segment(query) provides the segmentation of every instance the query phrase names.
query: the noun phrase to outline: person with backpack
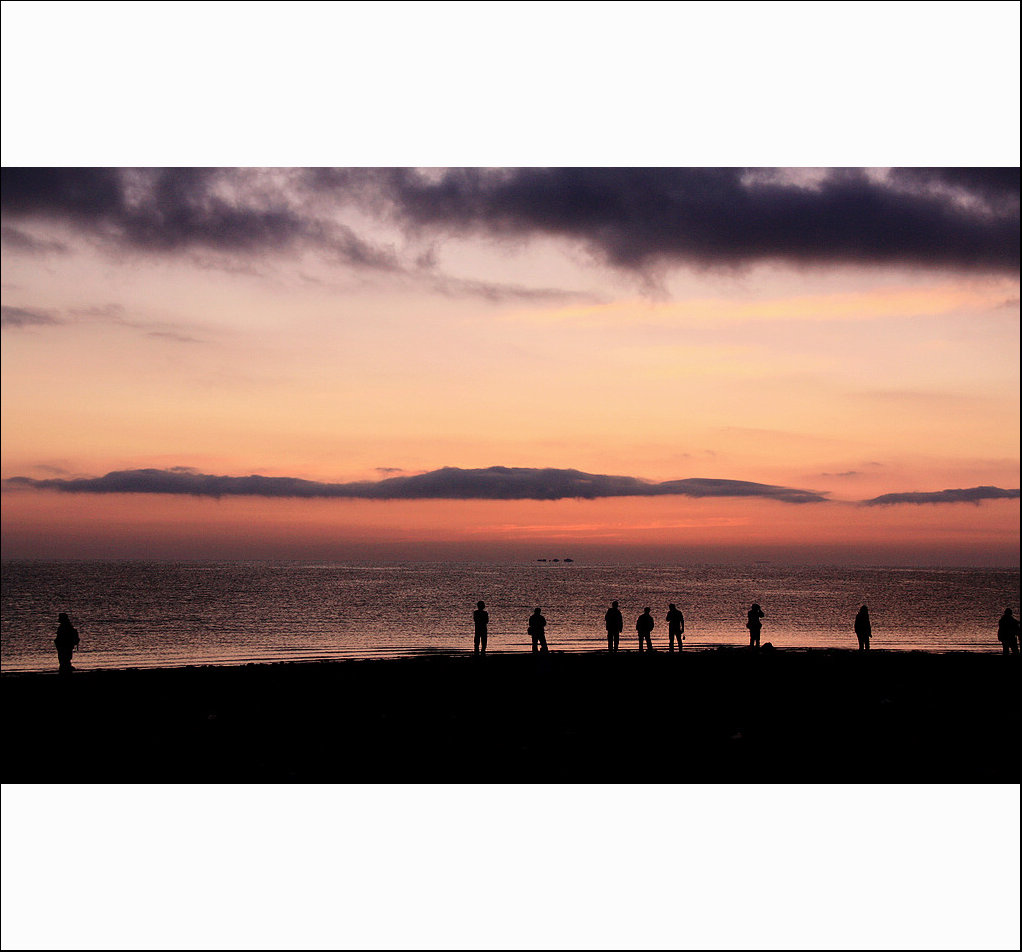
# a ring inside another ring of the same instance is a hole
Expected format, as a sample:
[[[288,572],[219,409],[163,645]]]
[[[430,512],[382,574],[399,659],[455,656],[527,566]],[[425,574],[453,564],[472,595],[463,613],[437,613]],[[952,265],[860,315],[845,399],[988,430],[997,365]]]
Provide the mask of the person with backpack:
[[[1001,643],[1003,655],[1013,654],[1017,656],[1019,652],[1019,638],[1020,622],[1014,617],[1011,608],[1006,608],[998,623],[998,639]]]

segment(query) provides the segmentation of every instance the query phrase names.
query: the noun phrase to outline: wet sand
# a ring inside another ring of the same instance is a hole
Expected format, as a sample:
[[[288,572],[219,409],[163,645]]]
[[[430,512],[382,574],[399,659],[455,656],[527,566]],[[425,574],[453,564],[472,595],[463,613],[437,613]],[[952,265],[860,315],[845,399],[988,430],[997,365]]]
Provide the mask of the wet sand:
[[[735,648],[640,655],[634,652],[580,654],[438,655],[418,658],[121,671],[78,671],[66,679],[54,674],[3,674],[4,782],[500,782],[831,782],[1018,783],[1017,710],[1018,659],[993,654],[764,649],[757,653]]]

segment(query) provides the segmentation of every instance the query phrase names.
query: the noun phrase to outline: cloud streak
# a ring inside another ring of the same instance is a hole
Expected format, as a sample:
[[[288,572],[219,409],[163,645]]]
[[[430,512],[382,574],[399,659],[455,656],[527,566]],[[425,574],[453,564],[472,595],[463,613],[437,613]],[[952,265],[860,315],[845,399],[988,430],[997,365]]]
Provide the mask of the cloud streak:
[[[991,486],[980,486],[966,489],[951,489],[929,492],[911,492],[883,494],[872,499],[863,501],[863,505],[876,506],[903,504],[917,504],[967,503],[978,504],[984,500],[1005,499],[1020,499],[1020,489],[1003,489]]]
[[[826,495],[812,491],[737,480],[692,478],[655,483],[633,477],[591,474],[572,469],[491,467],[483,469],[446,468],[411,476],[395,476],[376,481],[329,483],[286,477],[210,475],[182,467],[169,469],[143,469],[116,471],[100,477],[35,479],[15,476],[4,481],[9,488],[29,488],[91,494],[140,493],[203,497],[252,496],[267,498],[352,498],[378,500],[454,499],[467,500],[545,500],[653,496],[686,496],[698,498],[765,498],[791,504],[825,502]]]
[[[64,323],[64,321],[49,312],[44,310],[3,305],[0,309],[0,325],[4,328],[23,328],[35,326],[50,326]]]
[[[55,326],[70,327],[83,322],[93,322],[111,325],[139,332],[150,338],[178,343],[204,343],[203,339],[194,335],[188,328],[164,323],[148,323],[127,318],[123,307],[115,303],[99,307],[70,308],[64,311],[64,316],[59,316],[51,310],[31,307],[3,306],[0,316],[0,326],[5,329],[20,329],[41,326]]]

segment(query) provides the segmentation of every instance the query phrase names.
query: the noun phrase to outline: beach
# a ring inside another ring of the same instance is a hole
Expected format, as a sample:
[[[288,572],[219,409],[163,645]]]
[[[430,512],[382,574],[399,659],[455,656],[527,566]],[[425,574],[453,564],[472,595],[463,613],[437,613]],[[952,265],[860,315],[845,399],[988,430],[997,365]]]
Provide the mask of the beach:
[[[114,782],[403,783],[407,782],[904,783],[1017,783],[1017,660],[996,654],[774,649],[766,645],[757,653],[741,647],[669,652],[514,653],[485,655],[444,653],[404,659],[302,662],[151,669],[2,674],[7,729],[4,782]]]

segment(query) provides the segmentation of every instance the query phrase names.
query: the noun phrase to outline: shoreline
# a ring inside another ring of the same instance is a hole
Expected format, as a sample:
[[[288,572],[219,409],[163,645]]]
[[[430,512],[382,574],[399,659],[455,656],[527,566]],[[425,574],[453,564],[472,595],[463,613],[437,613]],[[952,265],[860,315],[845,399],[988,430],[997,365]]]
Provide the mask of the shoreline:
[[[498,653],[484,657],[446,652],[412,657],[147,668],[78,670],[68,678],[52,672],[2,672],[4,710],[11,728],[5,750],[5,782],[809,782],[1016,782],[1018,660],[992,652],[860,651],[849,648],[717,648],[674,653],[602,652]]]
[[[386,655],[356,655],[332,657],[196,660],[170,664],[157,663],[140,665],[133,663],[93,667],[75,665],[76,675],[104,672],[176,671],[209,668],[232,668],[258,666],[338,664],[366,661],[410,661],[429,657],[474,658],[473,648],[463,648],[417,648]],[[874,647],[869,650],[869,655],[980,656],[1002,655],[1001,646],[997,643],[988,647],[931,649],[914,647]],[[857,655],[864,654],[854,647],[776,645],[766,642],[759,651],[783,654],[816,654]],[[704,643],[696,646],[687,645],[681,653],[686,656],[708,653],[752,652],[748,645]],[[8,677],[41,676],[58,673],[55,659],[51,666],[23,670],[0,668],[0,682]],[[606,648],[565,649],[553,646],[549,653],[573,657],[608,656]],[[488,649],[487,658],[501,658],[531,655],[530,647],[526,644],[518,647]],[[619,655],[640,654],[634,647],[620,648]],[[668,648],[655,648],[653,654],[672,655]]]

